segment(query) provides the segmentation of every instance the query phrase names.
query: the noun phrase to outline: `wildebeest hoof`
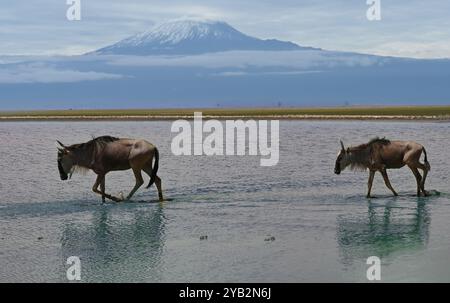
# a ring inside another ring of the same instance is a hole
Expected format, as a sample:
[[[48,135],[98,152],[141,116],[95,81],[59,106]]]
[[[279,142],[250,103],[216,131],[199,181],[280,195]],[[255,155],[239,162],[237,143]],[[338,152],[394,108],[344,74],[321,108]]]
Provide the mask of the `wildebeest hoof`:
[[[125,200],[123,199],[112,196],[111,199],[112,200],[115,202],[121,202]]]
[[[268,236],[263,240],[267,242],[271,242],[275,241],[275,237],[273,236],[268,235]]]

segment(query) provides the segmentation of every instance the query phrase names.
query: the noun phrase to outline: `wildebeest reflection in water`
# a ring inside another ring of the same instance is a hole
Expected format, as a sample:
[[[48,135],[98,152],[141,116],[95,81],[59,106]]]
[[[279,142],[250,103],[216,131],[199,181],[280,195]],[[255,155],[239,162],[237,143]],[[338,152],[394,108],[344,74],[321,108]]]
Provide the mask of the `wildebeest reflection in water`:
[[[81,261],[82,270],[81,272],[83,282],[108,281],[147,282],[161,280],[161,256],[165,242],[165,227],[164,206],[155,204],[153,208],[145,207],[145,212],[140,208],[131,207],[129,212],[118,211],[113,207],[102,207],[93,213],[92,218],[89,222],[65,224],[62,231],[61,248],[64,261],[68,256],[78,256]]]
[[[425,200],[418,200],[417,206],[413,212],[410,208],[401,208],[392,204],[388,204],[384,206],[377,206],[372,203],[369,204],[367,213],[337,217],[337,238],[343,265],[350,265],[356,260],[364,260],[370,256],[376,256],[380,258],[386,257],[394,253],[405,250],[415,250],[425,248],[428,242],[429,236],[430,218],[427,205]]]

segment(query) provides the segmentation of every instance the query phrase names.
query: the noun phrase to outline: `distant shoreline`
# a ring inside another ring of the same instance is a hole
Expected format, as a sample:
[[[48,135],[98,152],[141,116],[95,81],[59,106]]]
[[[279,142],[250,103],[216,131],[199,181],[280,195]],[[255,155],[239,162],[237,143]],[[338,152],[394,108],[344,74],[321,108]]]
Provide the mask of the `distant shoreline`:
[[[366,120],[371,121],[384,121],[382,120],[399,121],[450,121],[450,116],[378,116],[362,115],[360,116],[344,115],[339,116],[335,115],[272,115],[250,116],[245,115],[235,116],[226,116],[204,115],[202,119],[232,120],[243,119],[266,120],[337,120],[362,121]],[[180,119],[191,120],[194,116],[6,116],[0,116],[0,122],[8,122],[45,121],[111,121],[172,121]]]
[[[186,119],[187,120],[193,119],[193,112],[202,112],[203,119],[217,119],[221,120],[234,119],[297,120],[375,120],[424,121],[450,121],[450,106],[405,106],[401,107],[352,107],[330,108],[243,108],[197,109],[119,109],[97,110],[53,110],[0,112],[0,122],[17,121],[153,121]]]

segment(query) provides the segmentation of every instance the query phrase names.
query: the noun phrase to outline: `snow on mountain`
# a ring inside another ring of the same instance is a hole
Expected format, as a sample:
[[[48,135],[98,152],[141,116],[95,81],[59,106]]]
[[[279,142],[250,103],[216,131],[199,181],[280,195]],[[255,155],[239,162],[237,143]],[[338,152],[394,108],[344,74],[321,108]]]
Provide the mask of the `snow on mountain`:
[[[179,20],[161,24],[148,31],[137,34],[120,41],[114,44],[100,49],[93,53],[98,54],[144,55],[163,54],[195,54],[235,50],[292,50],[313,49],[308,47],[302,47],[294,43],[282,41],[274,39],[263,40],[249,36],[237,30],[225,22],[213,21]]]

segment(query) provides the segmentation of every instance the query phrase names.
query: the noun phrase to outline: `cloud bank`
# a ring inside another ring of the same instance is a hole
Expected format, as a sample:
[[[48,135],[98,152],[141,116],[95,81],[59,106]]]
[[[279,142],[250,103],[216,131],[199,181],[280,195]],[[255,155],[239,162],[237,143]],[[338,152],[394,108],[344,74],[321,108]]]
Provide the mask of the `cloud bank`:
[[[24,64],[1,66],[0,71],[0,84],[7,84],[30,83],[65,83],[85,81],[90,81],[112,79],[119,79],[123,77],[122,75],[91,71],[82,71],[67,69],[60,69],[46,65],[42,63],[32,63],[28,64]]]
[[[422,58],[450,57],[449,49],[445,45],[445,41],[450,41],[450,19],[448,15],[450,8],[450,1],[434,0],[382,1],[382,21],[370,22],[366,19],[366,0],[269,0],[265,1],[257,0],[240,1],[236,0],[171,0],[169,4],[166,0],[132,0],[126,1],[110,0],[82,1],[82,21],[70,22],[64,17],[67,9],[66,1],[44,0],[36,1],[22,0],[0,1],[0,35],[2,39],[0,46],[0,54],[74,55],[94,50],[120,40],[141,31],[147,30],[156,23],[182,17],[195,17],[226,21],[245,33],[261,38],[275,38],[325,49],[402,56],[412,56]],[[403,46],[399,48],[390,46],[401,42]]]

